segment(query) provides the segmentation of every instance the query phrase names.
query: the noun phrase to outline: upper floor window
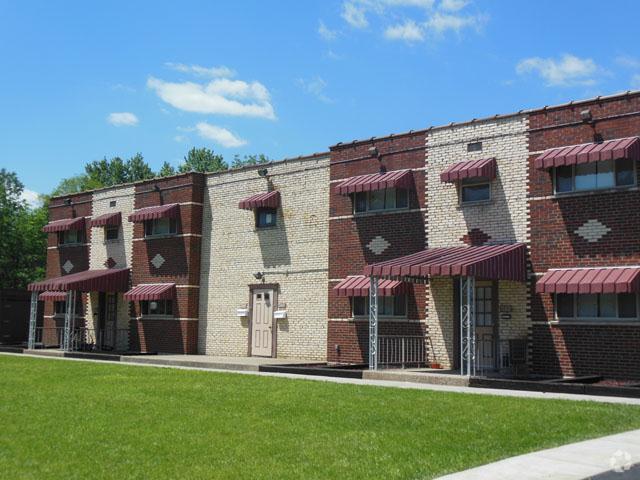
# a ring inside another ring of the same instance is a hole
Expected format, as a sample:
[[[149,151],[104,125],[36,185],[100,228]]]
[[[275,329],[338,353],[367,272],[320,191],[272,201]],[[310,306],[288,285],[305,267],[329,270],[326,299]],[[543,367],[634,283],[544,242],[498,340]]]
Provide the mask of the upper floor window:
[[[173,316],[173,300],[158,300],[156,301],[141,301],[140,304],[141,308],[141,312],[143,316]]]
[[[161,218],[159,219],[149,220],[145,221],[145,236],[147,237],[167,235],[177,234],[177,220],[173,218]]]
[[[65,231],[58,232],[58,245],[76,245],[82,243],[83,239],[82,230],[67,230]]]
[[[365,192],[359,192],[354,194],[354,212],[358,213],[370,211],[376,211],[408,208],[408,190],[400,188],[389,188],[385,189]]]
[[[406,317],[407,307],[407,295],[398,295],[394,296],[378,296],[378,315],[381,316],[402,317]],[[367,316],[369,312],[369,297],[352,297],[352,316]]]
[[[634,293],[624,293],[614,294],[555,294],[555,308],[556,318],[561,319],[588,320],[634,320],[638,318],[638,295]]]
[[[636,184],[635,161],[632,159],[617,159],[557,167],[555,168],[554,185],[556,193],[563,193],[605,189],[628,186],[632,186]]]
[[[491,199],[491,185],[489,179],[475,178],[473,179],[463,180],[460,187],[460,202],[463,204],[488,201]]]
[[[105,240],[108,241],[113,241],[118,240],[119,236],[119,226],[115,225],[107,225],[109,226],[105,226],[105,231],[104,229],[105,236]]]
[[[276,226],[277,212],[277,208],[260,207],[255,210],[256,223],[256,227],[259,228],[273,227]]]

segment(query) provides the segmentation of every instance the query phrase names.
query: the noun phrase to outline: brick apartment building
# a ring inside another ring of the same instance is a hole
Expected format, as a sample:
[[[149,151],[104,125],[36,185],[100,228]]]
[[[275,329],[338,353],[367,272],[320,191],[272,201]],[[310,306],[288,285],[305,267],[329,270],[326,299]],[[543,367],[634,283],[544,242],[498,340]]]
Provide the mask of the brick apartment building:
[[[39,344],[89,345],[117,349],[241,356],[250,355],[304,358],[341,363],[418,364],[479,374],[506,371],[522,366],[536,374],[569,376],[599,374],[614,378],[640,378],[640,304],[640,199],[637,162],[640,158],[640,91],[336,145],[327,153],[278,162],[264,166],[211,174],[188,174],[53,199],[50,210],[47,280],[30,286],[46,301],[45,318],[31,336]],[[60,330],[71,321],[86,330],[66,343]],[[69,307],[76,295],[77,317]]]

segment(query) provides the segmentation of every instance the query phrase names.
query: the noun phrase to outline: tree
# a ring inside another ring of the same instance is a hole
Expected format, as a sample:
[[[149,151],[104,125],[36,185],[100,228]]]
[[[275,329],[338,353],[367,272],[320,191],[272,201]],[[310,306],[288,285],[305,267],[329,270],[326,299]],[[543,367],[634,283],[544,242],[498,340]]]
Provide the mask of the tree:
[[[51,196],[56,196],[60,195],[71,194],[103,187],[103,184],[96,180],[91,178],[86,174],[81,174],[66,178],[60,181],[57,187],[52,191]]]
[[[241,157],[236,153],[232,164],[232,168],[239,168],[247,166],[269,163],[271,160],[266,155],[262,154],[245,155]]]
[[[46,258],[46,238],[41,229],[46,222],[47,214],[45,206],[30,210],[21,196],[24,189],[16,174],[8,171],[3,168],[0,172],[0,233],[0,289],[9,288],[25,288],[28,283],[42,277]]]
[[[206,148],[197,148],[193,147],[184,158],[184,162],[180,165],[178,169],[180,173],[185,173],[193,171],[200,172],[214,172],[226,170],[228,169],[228,165],[224,160],[222,155],[216,154],[213,151]]]
[[[154,173],[150,167],[145,161],[141,153],[137,153],[134,157],[131,158],[127,161],[125,166],[128,174],[128,182],[134,182],[154,178]]]
[[[138,153],[125,162],[119,157],[115,157],[109,160],[105,156],[102,160],[98,160],[88,163],[85,167],[86,173],[92,184],[96,184],[101,187],[105,187],[149,179],[155,176],[151,168],[145,161],[141,153]]]
[[[158,173],[157,177],[164,177],[171,176],[176,174],[176,170],[175,169],[172,165],[165,161],[162,166]]]

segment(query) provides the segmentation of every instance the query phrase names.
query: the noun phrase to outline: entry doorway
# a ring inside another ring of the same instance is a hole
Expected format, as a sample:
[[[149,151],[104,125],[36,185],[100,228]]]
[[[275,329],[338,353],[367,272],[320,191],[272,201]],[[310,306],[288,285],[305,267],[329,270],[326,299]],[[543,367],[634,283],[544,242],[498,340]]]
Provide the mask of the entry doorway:
[[[476,352],[477,366],[480,371],[493,370],[497,369],[497,285],[492,282],[482,282],[478,281],[476,285],[475,293],[476,343]]]
[[[273,309],[275,290],[270,288],[256,288],[252,290],[252,307],[250,345],[250,356],[272,357],[275,350],[274,345],[274,341],[275,333],[273,327],[274,322],[273,313]]]
[[[99,292],[99,299],[98,318],[99,316],[98,330],[96,333],[96,339],[99,349],[104,350],[114,350],[116,346],[117,320],[117,293],[111,293]]]

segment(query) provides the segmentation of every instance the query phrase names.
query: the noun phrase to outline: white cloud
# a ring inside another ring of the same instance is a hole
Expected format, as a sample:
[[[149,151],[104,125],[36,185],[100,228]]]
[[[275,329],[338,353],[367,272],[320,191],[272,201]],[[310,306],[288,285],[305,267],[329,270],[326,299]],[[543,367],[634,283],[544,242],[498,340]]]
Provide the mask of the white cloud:
[[[343,5],[343,10],[341,14],[342,18],[353,27],[359,29],[366,28],[369,24],[365,14],[366,10],[366,7],[358,2],[358,5],[354,2],[345,2]]]
[[[464,8],[469,2],[468,0],[442,0],[439,6],[440,9],[448,11],[458,11]]]
[[[436,34],[442,34],[449,30],[457,33],[466,28],[472,28],[478,31],[484,26],[488,20],[488,15],[472,15],[466,16],[436,12],[425,23],[425,27]]]
[[[619,65],[626,68],[635,69],[640,69],[640,60],[634,57],[626,55],[620,55],[615,58],[615,62]]]
[[[327,84],[325,80],[318,76],[307,80],[300,78],[295,81],[301,89],[307,93],[315,97],[321,101],[325,103],[333,103],[332,99],[326,96],[324,92],[327,86]]]
[[[38,193],[32,190],[24,189],[22,193],[21,198],[23,200],[27,203],[29,207],[34,208],[41,206],[42,202]]]
[[[147,82],[147,86],[153,90],[165,102],[180,110],[199,113],[237,116],[258,117],[270,119],[276,119],[273,107],[270,101],[270,94],[265,86],[256,81],[248,83],[240,80],[216,79],[206,84],[190,82],[173,83],[150,77]]]
[[[516,72],[521,75],[532,73],[537,73],[545,82],[546,86],[562,86],[585,85],[592,85],[596,83],[595,75],[601,70],[591,58],[582,59],[573,55],[565,54],[559,59],[545,58],[535,57],[524,59],[517,64],[516,68]]]
[[[201,122],[197,124],[195,128],[198,134],[203,138],[211,140],[220,145],[226,148],[240,147],[247,144],[247,141],[237,136],[227,129],[204,122]]]
[[[337,35],[337,31],[329,29],[321,19],[319,22],[318,31],[318,35],[319,33],[320,37],[327,41],[331,41],[336,39]]]
[[[402,40],[409,43],[418,42],[424,40],[424,35],[421,27],[412,20],[408,20],[404,23],[388,27],[383,34],[387,39],[394,40]]]
[[[225,66],[211,67],[205,67],[198,65],[189,65],[178,63],[166,62],[165,66],[170,69],[203,77],[220,78],[229,78],[235,76],[236,72],[233,70]]]
[[[631,79],[631,88],[636,89],[640,89],[640,74],[634,74]]]
[[[108,114],[107,121],[111,124],[118,127],[123,126],[135,126],[139,124],[139,120],[135,114],[128,112],[116,112]]]

